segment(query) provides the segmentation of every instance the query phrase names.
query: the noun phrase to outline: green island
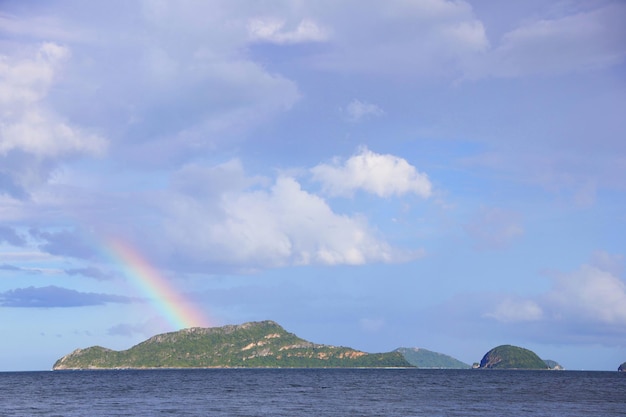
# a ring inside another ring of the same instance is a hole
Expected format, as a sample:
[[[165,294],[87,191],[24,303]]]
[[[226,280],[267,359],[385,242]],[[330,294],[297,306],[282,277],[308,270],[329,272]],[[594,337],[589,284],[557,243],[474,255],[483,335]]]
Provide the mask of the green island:
[[[502,345],[492,349],[484,355],[479,365],[474,367],[481,369],[516,369],[539,370],[547,370],[551,369],[558,370],[564,369],[558,363],[552,360],[543,360],[536,354],[530,350],[512,345]]]
[[[409,363],[417,368],[426,369],[469,369],[470,365],[460,361],[450,356],[440,353],[421,348],[399,348],[394,351],[396,352],[400,352]]]
[[[400,352],[376,353],[368,353],[345,347],[338,347],[312,343],[284,330],[281,326],[271,320],[210,328],[193,328],[157,335],[126,350],[117,351],[98,346],[77,350],[59,359],[53,366],[53,370],[122,369],[189,368],[222,368],[251,367],[286,368],[398,367],[413,367]]]

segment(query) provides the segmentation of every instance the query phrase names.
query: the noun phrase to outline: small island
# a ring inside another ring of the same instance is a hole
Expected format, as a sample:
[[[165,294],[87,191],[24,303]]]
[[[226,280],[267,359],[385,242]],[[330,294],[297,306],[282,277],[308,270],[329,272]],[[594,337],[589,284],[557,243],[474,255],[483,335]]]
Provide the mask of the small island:
[[[618,371],[621,372],[626,372],[626,362],[622,363],[618,368]]]
[[[502,345],[492,349],[484,355],[479,365],[474,367],[480,369],[507,369],[540,370],[547,370],[551,369],[558,370],[564,369],[557,362],[550,360],[544,361],[535,353],[527,349],[510,345]]]

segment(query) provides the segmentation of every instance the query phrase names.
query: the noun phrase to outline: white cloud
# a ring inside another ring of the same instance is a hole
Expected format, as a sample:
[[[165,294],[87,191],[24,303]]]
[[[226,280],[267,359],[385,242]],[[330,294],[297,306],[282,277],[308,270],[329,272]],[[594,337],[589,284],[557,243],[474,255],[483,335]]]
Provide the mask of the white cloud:
[[[473,240],[476,248],[493,250],[506,248],[516,239],[523,235],[524,231],[519,214],[515,212],[494,207],[490,208],[483,207],[479,212],[469,223],[465,225],[465,230]]]
[[[276,72],[272,72],[250,58],[246,23],[250,16],[258,13],[255,5],[242,5],[227,1],[174,3],[155,1],[123,3],[121,11],[100,10],[104,15],[103,19],[92,22],[88,39],[99,39],[83,44],[72,45],[77,59],[70,63],[63,95],[74,100],[58,100],[66,113],[79,115],[94,121],[117,146],[110,146],[116,158],[127,159],[130,163],[163,167],[177,165],[201,152],[212,151],[242,138],[249,130],[279,113],[289,110],[301,97],[295,82]],[[80,28],[82,21],[71,21],[72,13],[66,11],[68,27]],[[116,34],[102,37],[102,32]]]
[[[27,196],[27,189],[46,181],[50,173],[58,163],[65,158],[80,155],[102,155],[105,151],[109,142],[97,134],[89,133],[82,128],[65,121],[55,113],[52,107],[46,100],[50,90],[54,84],[63,65],[68,59],[70,54],[68,48],[52,43],[44,43],[29,57],[0,56],[0,191],[19,198]]]
[[[311,169],[314,180],[320,182],[325,192],[331,195],[348,196],[359,190],[363,190],[384,197],[413,193],[426,199],[432,194],[432,185],[426,174],[418,172],[416,168],[402,158],[387,154],[376,154],[363,146],[358,153],[347,160],[342,164],[337,160],[333,165],[321,164]]]
[[[0,56],[0,104],[4,118],[16,109],[20,109],[24,106],[33,104],[44,98],[54,79],[55,74],[63,63],[69,56],[69,49],[52,43],[43,43],[34,54],[26,59],[13,58],[5,55]]]
[[[0,57],[0,157],[15,149],[40,158],[55,158],[70,154],[101,154],[107,146],[107,141],[97,135],[85,133],[79,128],[60,120],[53,112],[48,109],[44,101],[62,65],[70,55],[68,48],[52,43],[44,43],[38,49],[34,57],[23,59],[17,59],[6,56]]]
[[[107,147],[107,141],[98,135],[86,133],[70,124],[57,120],[55,116],[41,109],[34,108],[23,112],[20,117],[0,126],[0,155],[4,155],[13,150],[18,150],[42,158],[56,158],[67,155],[78,154],[99,155],[103,154]]]
[[[583,265],[580,269],[571,273],[562,273],[554,277],[554,287],[546,297],[546,307],[551,309],[556,319],[574,319],[611,324],[618,324],[626,326],[626,283],[610,272],[591,265]]]
[[[247,21],[267,7],[226,1],[173,3],[148,0],[119,4],[115,11],[100,4],[61,6],[53,16],[46,10],[18,12],[18,16],[0,18],[0,31],[22,35],[15,48],[19,51],[33,39],[42,38],[65,42],[72,47],[72,60],[57,58],[57,64],[49,78],[56,76],[59,68],[63,70],[61,83],[48,91],[43,81],[35,99],[45,98],[49,115],[53,107],[57,123],[72,127],[76,136],[83,135],[85,130],[75,126],[77,120],[89,120],[84,126],[99,126],[98,133],[113,143],[110,149],[116,159],[123,159],[129,163],[157,166],[180,163],[201,151],[209,151],[241,137],[243,133],[276,114],[290,109],[301,97],[296,83],[280,74],[268,71],[249,57],[247,50],[250,41],[246,26]],[[302,21],[294,33],[286,37],[287,41],[314,35],[310,22]],[[42,56],[41,62],[34,62],[31,69],[41,71],[49,67]],[[92,135],[92,147],[81,150],[97,151],[96,138]],[[100,16],[95,20],[84,20],[86,11],[91,16]],[[34,95],[30,88],[16,93]],[[66,146],[72,141],[61,137]],[[33,19],[31,15],[42,15],[41,19]],[[0,94],[0,99],[14,95]],[[32,25],[39,22],[46,27]]]
[[[361,72],[410,77],[438,77],[476,79],[487,77],[522,77],[532,75],[555,75],[572,72],[600,69],[619,64],[626,58],[626,47],[623,41],[626,36],[626,28],[622,23],[626,18],[626,6],[621,2],[607,2],[574,13],[569,9],[559,15],[525,20],[521,25],[507,32],[499,39],[489,39],[483,22],[475,16],[470,2],[438,0],[411,2],[399,0],[391,0],[384,2],[343,2],[326,6],[333,13],[321,13],[312,6],[307,10],[332,28],[333,36],[328,43],[333,47],[311,58],[311,64],[324,69],[346,72]],[[280,33],[282,20],[275,20],[259,26],[268,34]]]
[[[468,69],[469,78],[477,78],[482,76],[515,77],[540,74],[545,75],[560,74],[570,72],[600,69],[620,63],[626,58],[626,45],[623,41],[626,37],[626,27],[623,23],[626,18],[626,4],[616,2],[593,10],[551,19],[544,19],[529,22],[505,34],[497,47],[489,51],[476,69]]]
[[[329,30],[322,27],[312,20],[308,19],[304,19],[300,21],[296,28],[290,31],[284,30],[286,23],[284,20],[272,18],[256,18],[250,20],[247,27],[250,40],[256,42],[263,42],[279,44],[293,44],[309,42],[323,42],[329,40]]]
[[[626,282],[611,271],[598,266],[585,264],[573,272],[552,274],[552,287],[546,292],[535,297],[521,298],[506,297],[484,316],[504,322],[514,322],[535,321],[558,326],[578,326],[581,332],[590,332],[592,326],[617,326],[616,328],[626,329]],[[608,254],[603,254],[602,258],[606,260]]]
[[[393,248],[375,233],[364,217],[336,214],[323,198],[303,190],[294,177],[280,176],[268,187],[264,180],[244,179],[242,166],[236,161],[211,170],[189,169],[175,183],[176,189],[164,196],[159,204],[164,216],[164,226],[168,241],[175,248],[182,262],[198,265],[220,265],[238,268],[258,268],[313,264],[332,265],[357,265],[374,262],[394,262],[413,258],[419,254]],[[219,176],[220,187],[213,187],[215,176]],[[202,184],[206,184],[205,191],[198,191]],[[223,187],[228,183],[233,185],[229,190]]]
[[[346,112],[348,116],[348,120],[352,122],[357,122],[369,116],[380,116],[384,114],[384,111],[377,105],[355,99],[348,104],[346,108]]]

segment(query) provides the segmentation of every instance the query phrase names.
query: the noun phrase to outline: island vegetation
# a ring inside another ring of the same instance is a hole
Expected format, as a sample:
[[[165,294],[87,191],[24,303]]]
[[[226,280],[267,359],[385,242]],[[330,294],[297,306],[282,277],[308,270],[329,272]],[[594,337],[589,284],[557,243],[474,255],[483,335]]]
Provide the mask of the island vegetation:
[[[312,343],[284,330],[281,326],[272,321],[264,321],[210,328],[191,328],[155,336],[127,350],[117,351],[98,346],[76,350],[58,360],[53,366],[53,370],[116,369],[187,368],[264,367],[297,367],[302,368],[351,367],[413,367],[400,352],[376,353],[368,353],[346,347],[339,347]]]
[[[510,345],[502,345],[492,349],[484,355],[478,367],[480,369],[522,369],[547,370],[551,367],[535,353],[527,349]],[[551,361],[556,367],[556,362]]]
[[[399,348],[395,350],[401,353],[410,364],[418,368],[425,369],[469,369],[471,366],[450,356],[440,353],[421,348]]]

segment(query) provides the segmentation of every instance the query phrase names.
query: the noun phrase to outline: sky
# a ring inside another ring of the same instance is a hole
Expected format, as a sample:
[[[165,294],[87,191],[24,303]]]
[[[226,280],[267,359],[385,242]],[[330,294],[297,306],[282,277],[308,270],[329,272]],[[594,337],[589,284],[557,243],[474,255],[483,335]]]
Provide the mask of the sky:
[[[482,0],[325,0],[37,1],[3,0],[0,4],[0,332],[0,371],[49,370],[56,360],[76,349],[95,345],[124,350],[153,335],[192,326],[218,326],[271,319],[306,340],[382,353],[401,347],[419,347],[447,354],[470,364],[479,361],[488,350],[503,343],[525,347],[570,369],[615,370],[626,358],[626,27],[626,3],[619,0],[524,0],[505,2]]]

